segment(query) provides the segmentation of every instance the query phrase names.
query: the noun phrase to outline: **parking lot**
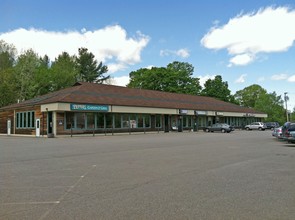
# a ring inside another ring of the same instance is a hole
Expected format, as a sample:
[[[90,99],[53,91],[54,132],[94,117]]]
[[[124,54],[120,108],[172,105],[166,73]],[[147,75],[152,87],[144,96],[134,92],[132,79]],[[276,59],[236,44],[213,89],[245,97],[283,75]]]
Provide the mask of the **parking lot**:
[[[295,219],[295,144],[288,144],[273,138],[270,131],[236,131],[228,134],[197,132],[180,133],[176,132],[164,133],[104,136],[44,138],[0,136],[0,219],[8,220],[13,219],[43,220],[56,219],[129,219],[170,219],[277,219]]]

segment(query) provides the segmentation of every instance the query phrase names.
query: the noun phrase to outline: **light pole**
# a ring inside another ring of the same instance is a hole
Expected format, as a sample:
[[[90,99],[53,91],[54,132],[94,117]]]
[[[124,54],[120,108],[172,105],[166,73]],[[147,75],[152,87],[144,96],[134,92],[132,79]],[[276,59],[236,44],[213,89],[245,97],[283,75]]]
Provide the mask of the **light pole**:
[[[287,97],[287,92],[284,93],[284,98],[286,106],[286,113],[287,123],[289,121],[288,116],[287,102],[289,99],[288,95]]]

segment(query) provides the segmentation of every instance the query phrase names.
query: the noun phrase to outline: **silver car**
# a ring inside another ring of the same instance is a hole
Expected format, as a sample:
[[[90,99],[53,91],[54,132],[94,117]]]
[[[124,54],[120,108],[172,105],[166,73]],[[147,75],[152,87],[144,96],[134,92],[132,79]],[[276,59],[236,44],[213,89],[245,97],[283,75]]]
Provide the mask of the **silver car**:
[[[282,134],[282,125],[281,127],[275,128],[274,129],[272,133],[272,137],[273,136],[279,139],[283,139]]]
[[[219,131],[223,133],[229,133],[235,129],[231,126],[227,124],[223,123],[217,123],[215,124],[214,124],[211,126],[204,127],[203,130],[206,132],[212,132]]]
[[[266,129],[266,125],[264,123],[260,122],[254,122],[250,124],[245,126],[245,129],[248,130],[264,130]]]

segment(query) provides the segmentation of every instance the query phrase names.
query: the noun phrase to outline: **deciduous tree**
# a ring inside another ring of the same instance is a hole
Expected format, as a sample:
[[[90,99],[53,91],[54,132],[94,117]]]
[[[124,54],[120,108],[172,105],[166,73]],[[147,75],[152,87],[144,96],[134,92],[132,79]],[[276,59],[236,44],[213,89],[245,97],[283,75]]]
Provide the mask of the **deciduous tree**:
[[[259,85],[255,84],[252,85],[247,87],[242,90],[237,91],[234,96],[239,104],[242,106],[246,107],[250,107],[254,108],[257,100],[263,95],[267,93],[268,92]]]
[[[254,109],[258,110],[262,112],[267,113],[268,116],[267,121],[280,122],[278,123],[283,124],[285,121],[285,110],[283,106],[283,102],[284,103],[281,96],[277,96],[275,92],[271,92],[273,93],[262,93],[255,103]]]
[[[12,45],[8,44],[2,40],[0,40],[0,107],[2,107],[16,102],[16,78],[13,70],[13,66],[15,61],[16,51],[15,47]]]
[[[51,84],[51,90],[54,91],[74,85],[75,82],[78,81],[78,75],[79,73],[77,68],[77,64],[74,56],[70,56],[67,52],[64,52],[58,56],[52,64],[50,70],[50,79],[52,83]]]
[[[204,87],[202,91],[202,95],[216,98],[223,101],[228,102],[232,102],[234,101],[231,95],[231,91],[228,88],[228,83],[223,81],[222,82],[222,78],[220,75],[216,75],[214,79],[209,79],[205,82]]]
[[[39,55],[32,50],[33,49],[29,49],[19,56],[17,60],[16,65],[14,69],[17,79],[17,83],[16,87],[18,88],[17,92],[17,96],[20,101],[30,99],[39,95],[43,94],[48,91],[44,88],[45,86],[44,82],[48,81],[46,76],[48,68],[46,58],[44,60],[38,56]]]
[[[150,69],[145,68],[134,71],[129,74],[130,78],[130,82],[127,87],[134,88],[138,88],[154,90],[169,92],[187,94],[191,94],[196,95],[200,93],[201,87],[199,83],[199,79],[192,77],[194,69],[192,65],[187,63],[179,62],[175,62],[168,64],[167,67],[154,67]]]
[[[4,70],[5,69],[12,68],[14,64],[15,58],[17,52],[15,47],[13,46],[14,45],[8,44],[2,40],[0,40],[0,71]]]

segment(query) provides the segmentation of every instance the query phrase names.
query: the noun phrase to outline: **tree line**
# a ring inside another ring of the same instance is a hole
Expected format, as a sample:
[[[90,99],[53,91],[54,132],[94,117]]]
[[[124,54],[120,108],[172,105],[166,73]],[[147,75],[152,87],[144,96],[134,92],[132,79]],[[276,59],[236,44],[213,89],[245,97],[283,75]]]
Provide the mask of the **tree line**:
[[[95,59],[95,56],[85,48],[79,48],[77,56],[71,55],[66,52],[62,52],[54,61],[50,61],[47,55],[41,57],[31,49],[25,51],[21,54],[17,56],[17,51],[14,45],[8,44],[4,41],[0,41],[0,107],[26,100],[51,92],[72,86],[76,82],[110,83],[110,75],[105,75],[108,71],[108,67]],[[218,74],[214,79],[208,79],[202,88],[199,77],[193,77],[194,68],[190,63],[174,61],[165,67],[161,67],[143,68],[133,71],[129,74],[130,80],[127,87],[162,91],[169,92],[213,97],[226,102],[230,102],[238,105],[255,109],[268,114],[268,121],[277,121],[281,123],[286,121],[286,114],[282,97],[274,92],[269,93],[259,85],[255,84],[247,87],[232,94],[228,87],[228,83]]]
[[[99,64],[94,55],[85,48],[78,48],[78,56],[74,56],[70,55],[66,52],[62,52],[54,61],[50,61],[47,55],[41,57],[31,49],[24,51],[21,55],[17,56],[17,52],[14,46],[3,41],[0,41],[0,107],[21,101],[30,99],[40,95],[59,90],[71,86],[77,81],[101,83],[110,78],[110,75],[105,76],[108,70],[107,66],[103,65],[101,61]]]
[[[194,68],[191,64],[176,61],[169,64],[165,67],[154,67],[150,69],[143,68],[130,73],[130,81],[127,87],[134,88],[141,88],[148,89],[171,92],[189,94],[213,97],[217,99],[257,110],[268,114],[267,121],[274,121],[283,124],[286,120],[286,112],[284,108],[284,102],[281,95],[277,95],[275,91],[268,94],[267,90],[256,84],[248,86],[232,95],[227,82],[222,80],[222,76],[218,75],[213,79],[208,79],[205,83],[203,87],[200,84],[200,79],[196,77],[193,77]],[[295,117],[294,109],[291,118]]]

